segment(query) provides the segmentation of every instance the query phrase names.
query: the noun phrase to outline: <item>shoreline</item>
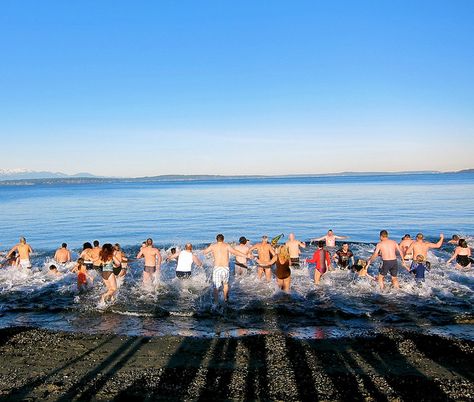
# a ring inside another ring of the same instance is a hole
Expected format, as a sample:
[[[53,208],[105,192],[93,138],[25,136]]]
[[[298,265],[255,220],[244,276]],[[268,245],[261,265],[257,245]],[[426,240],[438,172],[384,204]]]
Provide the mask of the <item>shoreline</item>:
[[[203,338],[176,336],[150,337],[135,337],[111,335],[93,335],[43,330],[25,327],[0,328],[0,399],[5,400],[128,400],[132,399],[199,400],[233,400],[252,399],[275,400],[469,400],[474,394],[474,376],[473,372],[474,342],[463,340],[391,329],[375,336],[310,340],[293,339],[282,334],[254,335],[238,338]]]

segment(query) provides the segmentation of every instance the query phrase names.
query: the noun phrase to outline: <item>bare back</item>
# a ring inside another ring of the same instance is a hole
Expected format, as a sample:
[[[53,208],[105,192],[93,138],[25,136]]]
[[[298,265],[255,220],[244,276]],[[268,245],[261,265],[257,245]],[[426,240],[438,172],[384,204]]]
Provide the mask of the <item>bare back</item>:
[[[272,246],[268,243],[260,243],[256,245],[251,249],[256,249],[258,253],[258,257],[259,261],[263,264],[266,263],[270,263],[270,262],[272,258],[275,254],[275,252]]]
[[[300,247],[305,249],[306,245],[305,244],[297,240],[290,240],[286,242],[286,246],[288,247],[290,258],[299,258],[300,254]]]
[[[31,252],[33,252],[32,251],[31,247],[27,244],[19,243],[16,247],[16,248],[18,251],[20,259],[28,260]]]
[[[386,261],[394,260],[398,257],[396,256],[397,252],[397,250],[401,256],[401,251],[398,245],[394,240],[386,239],[381,241],[377,244],[377,245],[375,253],[376,253],[380,252],[383,260]]]
[[[147,246],[141,250],[137,256],[137,258],[139,258],[143,257],[145,261],[145,266],[153,267],[157,265],[159,259],[159,255],[160,255],[159,249],[155,248],[156,247]]]
[[[399,246],[404,255],[405,255],[410,246],[412,245],[413,241],[412,239],[405,239],[400,242]]]
[[[234,248],[238,251],[239,251],[244,254],[248,254],[250,247],[247,246],[242,244],[240,244]],[[237,255],[236,257],[236,261],[242,264],[246,264],[248,258],[240,256]]]
[[[99,247],[94,247],[90,252],[90,254],[91,258],[94,263],[99,262],[99,258],[101,250],[101,248]]]
[[[70,261],[70,251],[64,248],[61,248],[56,251],[54,258],[58,263],[65,263]]]

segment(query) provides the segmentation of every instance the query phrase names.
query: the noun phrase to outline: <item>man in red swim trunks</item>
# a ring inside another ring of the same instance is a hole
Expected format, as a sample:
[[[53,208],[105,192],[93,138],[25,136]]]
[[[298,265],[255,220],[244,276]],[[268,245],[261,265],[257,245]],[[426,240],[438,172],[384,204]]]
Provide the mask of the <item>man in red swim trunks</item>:
[[[330,253],[324,249],[325,242],[321,239],[318,243],[318,248],[315,252],[312,259],[307,259],[307,263],[314,263],[316,264],[314,277],[314,281],[317,286],[320,280],[321,276],[325,274],[329,268],[331,263],[330,257]]]

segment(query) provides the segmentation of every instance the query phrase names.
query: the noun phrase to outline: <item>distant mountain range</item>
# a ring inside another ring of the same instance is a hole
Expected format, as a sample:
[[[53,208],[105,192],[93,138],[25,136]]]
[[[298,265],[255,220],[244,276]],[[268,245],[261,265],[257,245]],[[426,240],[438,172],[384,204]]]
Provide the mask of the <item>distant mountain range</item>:
[[[259,175],[241,175],[235,176],[213,175],[165,175],[128,178],[96,176],[89,173],[79,173],[71,175],[60,172],[36,171],[25,169],[0,169],[0,185],[62,184],[94,183],[107,182],[139,182],[162,181],[189,181],[243,179],[254,179],[259,178],[264,179],[298,177],[317,177],[340,176],[365,176],[415,174],[433,174],[454,173],[458,174],[467,173],[474,173],[474,169],[467,169],[454,172],[424,171],[384,172],[348,172],[317,174],[302,174],[280,175],[269,176]]]
[[[69,175],[64,173],[59,172],[39,171],[35,171],[27,169],[0,169],[0,181],[11,180],[28,180],[33,179],[72,178],[87,178],[98,177],[88,173],[78,173],[73,175]]]

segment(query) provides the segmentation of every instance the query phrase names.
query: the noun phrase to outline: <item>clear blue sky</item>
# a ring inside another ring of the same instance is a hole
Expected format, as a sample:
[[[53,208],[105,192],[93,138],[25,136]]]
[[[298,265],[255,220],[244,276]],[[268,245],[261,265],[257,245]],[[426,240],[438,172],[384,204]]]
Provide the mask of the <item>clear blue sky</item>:
[[[0,6],[0,135],[3,150],[0,167],[127,176],[181,173],[248,174],[316,173],[342,171],[447,170],[471,168],[474,139],[474,1],[464,0],[250,1],[103,1],[3,1]]]

